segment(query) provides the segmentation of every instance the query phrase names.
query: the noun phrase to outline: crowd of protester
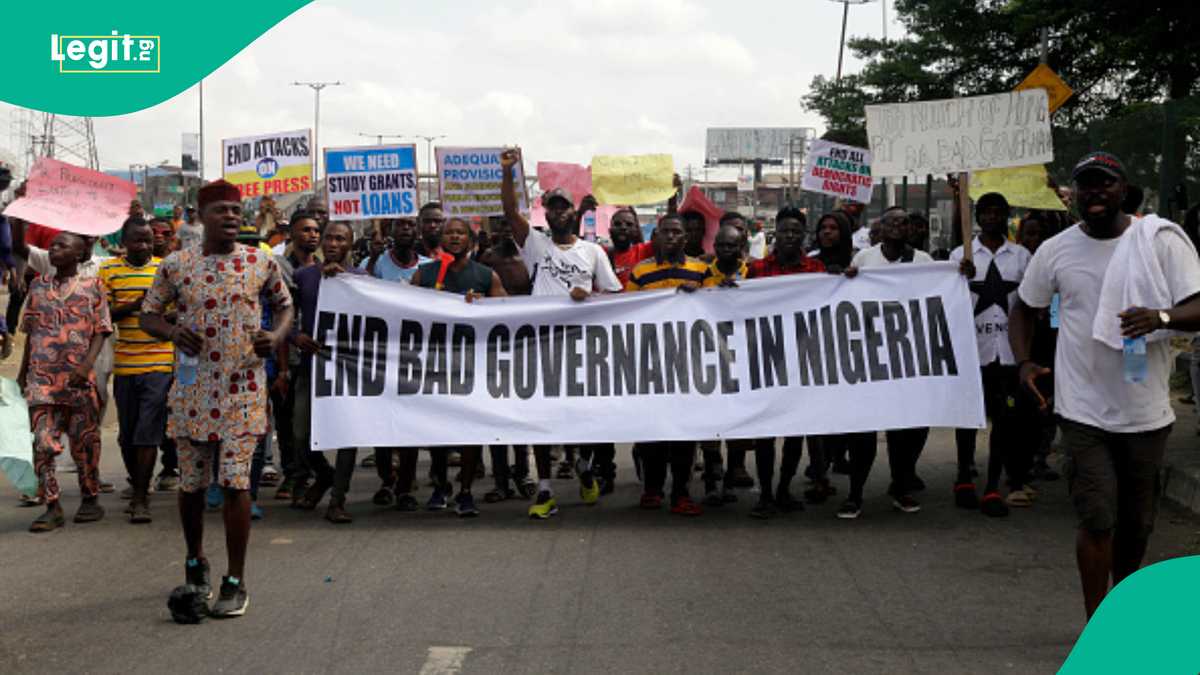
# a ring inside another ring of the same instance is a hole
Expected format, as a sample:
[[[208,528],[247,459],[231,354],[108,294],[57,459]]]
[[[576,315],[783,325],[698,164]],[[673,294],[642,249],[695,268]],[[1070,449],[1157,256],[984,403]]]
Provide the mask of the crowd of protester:
[[[1166,398],[1167,353],[1162,342],[1149,343],[1149,374],[1139,385],[1122,381],[1121,351],[1101,347],[1091,336],[1106,268],[1124,231],[1140,219],[1119,159],[1091,152],[1073,170],[1075,225],[1063,211],[1024,211],[1011,234],[1014,211],[1000,193],[983,194],[973,205],[978,235],[953,251],[929,252],[929,220],[894,207],[865,224],[862,205],[849,203],[815,217],[791,206],[778,211],[770,249],[761,228],[734,211],[721,216],[710,252],[705,249],[706,218],[671,201],[646,242],[633,206],[616,210],[604,245],[580,236],[581,216],[596,203],[558,188],[541,195],[548,229],[534,228],[519,208],[511,167],[521,160],[516,150],[503,153],[502,215],[477,229],[430,201],[414,217],[379,221],[360,237],[348,222],[332,221],[319,195],[286,218],[267,200],[247,219],[237,187],[218,180],[199,189],[197,208],[178,208],[171,218],[147,217],[135,201],[120,232],[101,240],[12,219],[0,221],[0,268],[8,282],[10,302],[0,329],[5,357],[13,347],[9,328],[26,333],[18,380],[29,404],[38,490],[22,502],[44,508],[29,529],[46,533],[66,523],[55,463],[66,447],[76,466],[81,496],[74,522],[94,522],[106,515],[98,496],[115,487],[100,479],[100,422],[110,401],[116,408],[129,522],[151,522],[151,494],[176,491],[187,548],[188,603],[213,595],[203,546],[204,510],[222,508],[230,562],[211,615],[238,616],[248,604],[243,575],[251,519],[262,519],[260,488],[274,488],[273,498],[310,512],[326,501],[325,518],[338,525],[353,522],[345,504],[361,449],[311,452],[310,372],[323,347],[314,337],[315,312],[322,281],[337,275],[361,275],[475,298],[503,296],[566,296],[583,303],[593,294],[718,287],[733,293],[744,280],[794,274],[840,274],[852,278],[863,268],[951,259],[972,290],[984,404],[991,423],[986,460],[976,467],[976,429],[956,430],[957,473],[951,489],[956,506],[999,518],[1036,503],[1039,483],[1059,477],[1047,460],[1057,432],[1080,521],[1078,551],[1087,612],[1092,613],[1109,586],[1138,568],[1154,521],[1164,441],[1174,419]],[[642,440],[632,449],[642,508],[699,517],[705,508],[730,508],[758,485],[748,515],[765,520],[827,502],[845,489],[836,517],[859,519],[879,433],[727,440]],[[493,478],[481,501],[528,500],[531,519],[552,519],[559,511],[553,479],[573,479],[581,502],[592,505],[613,492],[618,473],[615,445],[422,447],[420,438],[398,438],[397,446],[372,448],[361,460],[379,479],[372,503],[402,511],[453,509],[461,517],[479,516],[474,483]],[[1164,272],[1163,304],[1120,314],[1121,331],[1134,338],[1165,327],[1189,332],[1200,326],[1200,270],[1194,246],[1179,227],[1157,218],[1146,249]],[[917,472],[929,428],[882,429],[890,473],[888,493],[895,510],[917,514],[925,484]],[[793,486],[808,446],[805,488]],[[428,476],[416,475],[421,451],[430,453]],[[700,497],[692,498],[692,474],[700,470]],[[753,452],[755,474],[747,470],[746,455]]]

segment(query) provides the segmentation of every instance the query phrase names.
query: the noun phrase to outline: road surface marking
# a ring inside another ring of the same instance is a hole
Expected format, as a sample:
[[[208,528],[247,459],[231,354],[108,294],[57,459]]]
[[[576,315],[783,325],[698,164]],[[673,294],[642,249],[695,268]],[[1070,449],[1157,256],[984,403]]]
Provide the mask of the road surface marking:
[[[420,675],[454,675],[461,671],[463,663],[467,655],[472,649],[468,647],[436,647],[430,646],[426,660],[420,671]]]

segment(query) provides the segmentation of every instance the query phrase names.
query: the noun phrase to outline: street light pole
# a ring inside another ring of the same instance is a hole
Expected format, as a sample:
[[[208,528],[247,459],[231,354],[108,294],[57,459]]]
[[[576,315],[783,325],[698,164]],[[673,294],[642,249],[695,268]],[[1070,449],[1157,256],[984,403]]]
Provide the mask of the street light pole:
[[[415,138],[424,139],[427,144],[427,171],[429,171],[431,176],[433,175],[432,160],[432,141],[447,137],[445,134],[428,136],[422,135],[416,135]],[[432,183],[428,189],[427,195],[433,195]]]
[[[319,132],[320,94],[323,89],[329,86],[339,86],[344,83],[340,81],[324,82],[306,82],[294,81],[291,86],[306,86],[314,90],[314,115],[313,146],[311,150],[313,158],[313,185],[314,195],[317,191],[317,185],[319,181],[319,161],[320,157]]]
[[[394,134],[371,134],[362,132],[358,132],[358,136],[370,138],[375,138],[377,142],[377,145],[382,145],[385,138],[394,139],[398,140],[406,137],[404,135]]]

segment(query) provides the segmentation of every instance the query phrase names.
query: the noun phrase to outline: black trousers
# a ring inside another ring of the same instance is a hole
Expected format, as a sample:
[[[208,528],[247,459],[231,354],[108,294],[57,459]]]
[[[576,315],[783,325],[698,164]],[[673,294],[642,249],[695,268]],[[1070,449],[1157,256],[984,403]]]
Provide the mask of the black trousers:
[[[695,441],[660,441],[656,442],[639,443],[644,481],[644,491],[649,494],[664,495],[668,463],[670,466],[672,481],[671,499],[688,496],[688,482],[691,476],[695,445]]]
[[[1007,469],[1011,484],[1018,488],[1022,486],[1029,462],[1024,458],[1031,453],[1023,447],[1018,429],[1021,423],[1018,408],[1017,371],[1015,366],[1002,365],[997,361],[982,367],[981,376],[986,413],[993,423],[989,438],[989,450],[985,492],[998,490],[1002,472]],[[958,464],[958,482],[963,483],[971,482],[970,466],[974,463],[977,431],[973,429],[957,429],[955,433]]]
[[[914,486],[916,464],[928,438],[929,427],[892,430],[885,432],[891,477],[888,493],[894,496],[909,494]],[[876,432],[864,432],[843,435],[849,452],[851,475],[849,500],[861,502],[863,498],[863,490],[877,454]]]

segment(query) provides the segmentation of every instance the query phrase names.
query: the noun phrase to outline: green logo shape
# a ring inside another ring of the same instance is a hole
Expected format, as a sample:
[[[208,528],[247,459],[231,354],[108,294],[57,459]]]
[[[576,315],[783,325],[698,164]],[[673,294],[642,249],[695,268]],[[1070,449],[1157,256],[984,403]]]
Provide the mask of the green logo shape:
[[[1197,636],[1195,616],[1200,603],[1200,556],[1189,556],[1156,563],[1129,576],[1109,593],[1088,624],[1059,672],[1066,675],[1108,673],[1194,674],[1200,672],[1200,648]]]
[[[59,11],[45,4],[25,3],[6,9],[6,21],[21,28],[7,36],[5,77],[0,80],[0,100],[15,105],[64,115],[103,116],[126,114],[149,108],[171,98],[189,88],[237,55],[242,49],[311,0],[275,0],[259,3],[196,6],[183,3],[74,3],[69,12]]]

